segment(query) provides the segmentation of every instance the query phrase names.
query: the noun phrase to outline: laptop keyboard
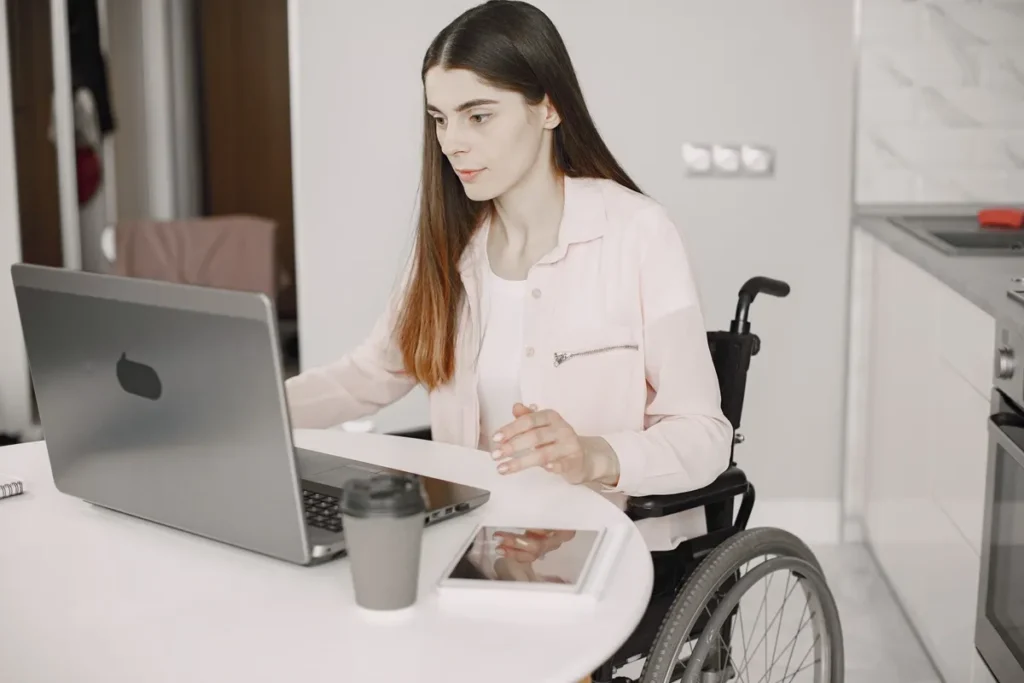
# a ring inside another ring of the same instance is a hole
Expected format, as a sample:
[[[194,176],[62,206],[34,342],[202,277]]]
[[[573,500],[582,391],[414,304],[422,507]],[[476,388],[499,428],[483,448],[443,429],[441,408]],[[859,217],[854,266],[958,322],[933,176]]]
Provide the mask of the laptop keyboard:
[[[308,490],[303,490],[303,495],[306,523],[312,526],[335,532],[342,531],[342,521],[338,498],[329,495],[318,493]]]

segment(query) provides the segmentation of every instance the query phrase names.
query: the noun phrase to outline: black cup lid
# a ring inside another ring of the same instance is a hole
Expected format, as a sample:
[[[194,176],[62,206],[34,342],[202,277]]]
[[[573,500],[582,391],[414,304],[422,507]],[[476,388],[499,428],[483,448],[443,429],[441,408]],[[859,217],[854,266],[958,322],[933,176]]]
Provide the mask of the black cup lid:
[[[381,474],[366,478],[351,479],[345,483],[340,508],[343,513],[356,517],[370,517],[385,516],[402,517],[425,512],[425,503],[421,490],[419,479],[411,475],[397,474]]]

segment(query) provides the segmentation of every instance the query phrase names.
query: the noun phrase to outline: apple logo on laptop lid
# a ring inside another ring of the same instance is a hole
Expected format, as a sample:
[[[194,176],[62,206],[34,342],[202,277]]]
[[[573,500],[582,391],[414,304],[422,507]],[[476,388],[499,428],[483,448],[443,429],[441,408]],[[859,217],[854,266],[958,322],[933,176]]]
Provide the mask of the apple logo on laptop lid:
[[[151,400],[158,400],[162,393],[162,384],[155,369],[147,365],[130,360],[125,351],[116,363],[116,373],[121,388],[127,393]]]

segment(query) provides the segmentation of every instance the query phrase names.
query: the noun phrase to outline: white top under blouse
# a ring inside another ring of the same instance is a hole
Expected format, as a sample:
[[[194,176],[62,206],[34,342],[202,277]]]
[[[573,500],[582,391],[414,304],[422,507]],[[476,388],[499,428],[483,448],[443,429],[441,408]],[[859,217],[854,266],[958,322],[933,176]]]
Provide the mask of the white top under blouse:
[[[492,436],[501,427],[513,420],[512,406],[520,400],[520,379],[522,356],[524,302],[526,298],[526,280],[516,281],[504,279],[495,274],[488,263],[482,287],[482,331],[481,348],[478,361],[478,392],[480,403],[481,432],[479,447],[490,452],[494,447]]]

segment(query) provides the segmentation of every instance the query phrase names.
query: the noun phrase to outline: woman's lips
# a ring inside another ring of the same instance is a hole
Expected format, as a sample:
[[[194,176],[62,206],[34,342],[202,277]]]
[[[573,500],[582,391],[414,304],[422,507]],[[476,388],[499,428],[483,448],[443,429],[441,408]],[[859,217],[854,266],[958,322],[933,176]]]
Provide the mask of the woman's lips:
[[[471,182],[477,178],[485,169],[467,169],[463,170],[457,170],[457,173],[461,179],[465,182]]]

